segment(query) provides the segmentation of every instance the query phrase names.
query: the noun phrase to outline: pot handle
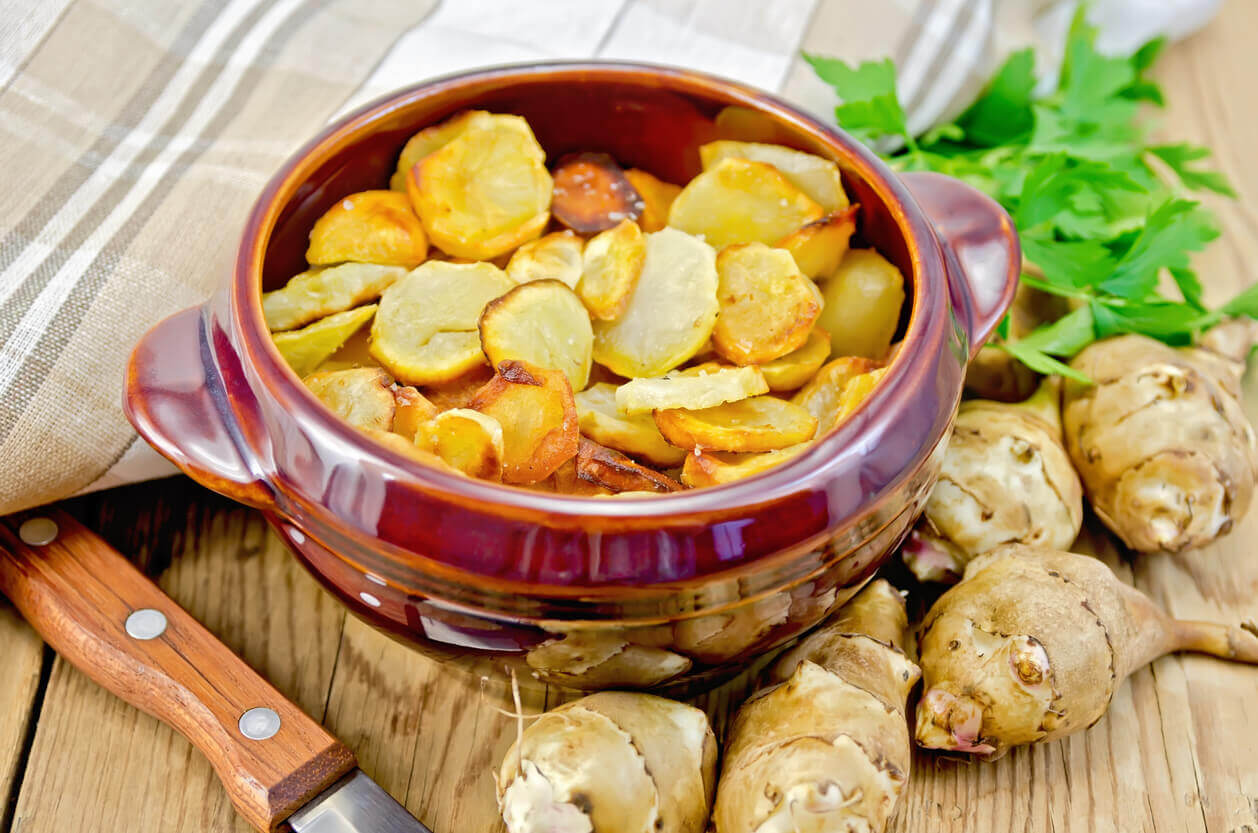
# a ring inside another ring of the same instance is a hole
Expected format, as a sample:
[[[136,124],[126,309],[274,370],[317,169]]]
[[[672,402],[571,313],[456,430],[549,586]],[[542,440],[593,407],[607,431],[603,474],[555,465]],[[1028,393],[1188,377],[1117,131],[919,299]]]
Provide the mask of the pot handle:
[[[951,296],[958,319],[967,332],[971,358],[982,347],[1012,302],[1021,270],[1021,250],[1014,224],[1005,210],[987,195],[957,179],[933,172],[905,172],[900,176],[934,227],[946,261]]]
[[[128,364],[123,407],[130,422],[148,443],[196,481],[241,503],[261,508],[274,505],[269,486],[254,473],[225,412],[228,400],[223,381],[213,360],[213,352],[208,339],[206,308],[194,307],[169,316],[144,334],[133,351]]]

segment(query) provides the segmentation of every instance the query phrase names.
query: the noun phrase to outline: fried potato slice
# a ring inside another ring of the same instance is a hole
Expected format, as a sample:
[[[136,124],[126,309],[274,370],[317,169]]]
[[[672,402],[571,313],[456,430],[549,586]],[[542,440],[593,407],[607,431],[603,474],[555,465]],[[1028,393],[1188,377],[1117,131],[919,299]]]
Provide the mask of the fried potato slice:
[[[394,384],[393,391],[396,405],[391,430],[409,440],[414,440],[420,425],[435,417],[439,412],[438,408],[416,389],[410,386],[401,386]]]
[[[397,168],[390,180],[390,188],[395,191],[407,193],[406,181],[413,166],[429,155],[450,142],[473,124],[483,124],[493,116],[486,111],[472,110],[458,113],[438,124],[421,130],[410,138],[400,153]]]
[[[592,361],[593,333],[588,313],[575,293],[562,282],[555,280],[541,280],[519,285],[485,306],[479,321],[481,345],[492,365],[496,366],[509,359],[521,360],[532,366],[564,372],[573,390],[582,390],[588,382]]]
[[[426,234],[406,195],[389,190],[370,190],[349,195],[334,205],[316,221],[310,233],[310,241],[306,255],[308,263],[315,265],[355,262],[402,266],[409,269],[419,265],[426,258],[428,247]]]
[[[445,471],[462,474],[447,464],[444,460],[432,453],[415,445],[411,440],[405,438],[398,434],[376,428],[363,429],[365,433],[377,442],[404,456],[408,457],[422,463],[436,467]]]
[[[472,409],[460,408],[442,412],[418,427],[415,439],[416,445],[433,453],[455,469],[475,478],[497,481],[502,479],[506,454],[504,432],[498,421],[491,416]]]
[[[809,381],[830,355],[830,336],[826,331],[818,327],[813,328],[803,346],[788,354],[759,366],[770,390],[774,392],[791,391],[798,389]]]
[[[719,314],[712,335],[713,345],[719,355],[740,365],[764,363],[788,354],[802,346],[822,310],[820,295],[814,284],[802,274],[790,253],[758,243],[730,245],[717,256]]]
[[[654,417],[661,432],[670,443],[685,448],[697,448],[736,452],[760,452],[776,450],[800,443],[812,438],[817,426],[817,419],[803,407],[773,396],[758,396],[699,410],[668,409],[655,411]]]
[[[559,160],[553,171],[554,187],[551,205],[552,215],[562,224],[582,234],[590,234],[608,229],[627,219],[636,221],[641,215],[644,207],[643,199],[612,157],[604,153],[585,152],[568,155]]]
[[[486,305],[515,286],[501,270],[489,263],[459,264],[430,260],[384,291],[371,330],[371,353],[379,363],[405,383],[421,385],[450,381],[484,361],[478,329],[479,318]]]
[[[813,279],[829,278],[835,273],[848,249],[851,237],[855,230],[858,206],[850,206],[845,209],[830,214],[818,220],[801,227],[777,242],[776,247],[785,249],[791,253],[802,273]]]
[[[844,387],[835,416],[835,425],[841,424],[868,398],[878,383],[885,375],[887,371],[886,366],[859,375],[854,378]]]
[[[582,436],[576,458],[576,470],[578,478],[597,484],[613,492],[640,491],[665,493],[680,490],[682,485],[665,475],[637,463],[623,454]]]
[[[649,412],[631,415],[620,413],[616,401],[616,385],[600,382],[575,395],[580,431],[596,442],[658,466],[666,467],[680,465],[685,457],[685,451],[668,443],[660,432]]]
[[[843,398],[844,390],[852,380],[879,368],[879,362],[863,357],[845,356],[833,360],[823,366],[813,377],[792,399],[793,403],[804,408],[818,420],[815,436],[819,437],[837,424],[840,414],[844,409]]]
[[[682,469],[681,482],[686,486],[693,488],[716,486],[753,476],[764,472],[793,458],[809,447],[810,443],[803,443],[770,452],[741,454],[699,450],[691,451],[687,456]]]
[[[586,245],[580,279],[576,286],[576,291],[592,316],[602,320],[614,320],[624,313],[643,269],[646,251],[646,239],[636,223],[627,219],[595,236]]]
[[[903,276],[896,267],[872,249],[854,249],[845,255],[833,277],[825,281],[821,289],[824,301],[824,308],[817,323],[831,333],[832,352],[837,355],[849,355],[879,358],[884,356],[898,327],[905,294]]]
[[[285,360],[298,376],[308,376],[342,347],[349,338],[373,317],[378,306],[372,304],[330,315],[300,329],[273,334],[273,341]]]
[[[499,364],[497,373],[472,399],[469,407],[495,418],[502,427],[505,448],[503,478],[505,482],[519,484],[534,483],[544,479],[577,453],[579,441],[578,419],[571,388],[563,372],[532,367],[521,361],[505,361]]]
[[[408,175],[408,194],[432,243],[452,256],[482,260],[495,258],[540,235],[548,223],[553,181],[544,164],[545,155],[525,120],[517,116],[497,115],[482,123],[471,124],[451,141],[416,164]]]
[[[505,268],[507,274],[517,285],[533,281],[551,279],[560,281],[570,288],[575,289],[581,277],[583,268],[583,239],[569,231],[551,233],[522,245],[512,254]]]
[[[312,268],[293,277],[283,288],[262,294],[262,304],[265,321],[272,332],[289,330],[303,326],[311,322],[376,300],[388,287],[408,273],[403,267],[358,263],[347,263],[342,265],[328,268]]]
[[[616,389],[615,399],[620,414],[631,415],[649,413],[659,409],[682,408],[697,410],[768,393],[769,387],[759,367],[753,366],[733,368],[707,364],[672,372],[661,377],[633,379]]]
[[[666,182],[641,169],[629,169],[623,173],[643,200],[643,208],[638,223],[644,232],[656,232],[667,226],[669,211],[673,201],[682,190],[681,186]]]
[[[789,181],[773,165],[737,158],[726,158],[702,172],[686,185],[670,207],[668,226],[699,236],[718,250],[732,244],[752,242],[773,244],[801,226],[821,218],[825,212],[820,206]]]
[[[350,425],[362,429],[378,429],[386,431],[392,426],[396,405],[392,387],[393,381],[387,372],[379,368],[356,368],[352,369],[314,373],[303,380],[308,389],[339,417]]]
[[[679,230],[669,228],[646,236],[646,251],[642,269],[624,312],[615,321],[595,321],[594,359],[626,378],[659,376],[691,358],[706,342],[716,321],[717,312],[715,251],[707,243]]]
[[[848,208],[849,201],[842,184],[840,172],[837,163],[819,156],[776,144],[720,140],[708,143],[700,147],[701,164],[705,170],[728,158],[739,158],[771,165],[828,213]]]
[[[423,387],[423,394],[440,412],[454,408],[468,407],[475,394],[494,377],[494,369],[486,364],[480,364],[471,370],[450,381]]]

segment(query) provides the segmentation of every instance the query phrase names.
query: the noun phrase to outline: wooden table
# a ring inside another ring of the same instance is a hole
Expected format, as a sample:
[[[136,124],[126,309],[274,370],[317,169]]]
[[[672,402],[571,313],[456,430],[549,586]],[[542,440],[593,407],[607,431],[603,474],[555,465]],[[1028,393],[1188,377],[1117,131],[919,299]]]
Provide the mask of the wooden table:
[[[177,478],[72,501],[67,506],[114,545],[133,556],[182,605],[355,751],[363,768],[438,833],[499,830],[490,773],[511,740],[514,725],[474,680],[453,674],[351,618],[292,560],[258,515]],[[1067,741],[1019,751],[994,764],[965,764],[919,754],[896,828],[902,831],[1200,831],[1246,833],[1258,832],[1258,670],[1195,657],[1170,657],[1138,673],[1118,692],[1107,719]],[[175,733],[110,696],[49,651],[4,601],[0,604],[0,830],[153,833],[243,830],[206,762]],[[1258,114],[1256,110],[1258,3],[1233,0],[1209,29],[1169,51],[1159,69],[1173,107],[1163,115],[1168,135],[1209,144],[1243,196],[1239,203],[1217,202],[1225,237],[1198,263],[1216,301],[1254,279],[1258,253]],[[1085,532],[1084,543],[1178,616],[1234,622],[1258,618],[1258,510],[1224,541],[1198,553],[1128,559],[1101,532]],[[737,682],[702,699],[720,729],[747,686]],[[1258,419],[1258,374],[1252,373],[1246,388],[1250,419]],[[524,704],[529,711],[547,706],[537,696]]]

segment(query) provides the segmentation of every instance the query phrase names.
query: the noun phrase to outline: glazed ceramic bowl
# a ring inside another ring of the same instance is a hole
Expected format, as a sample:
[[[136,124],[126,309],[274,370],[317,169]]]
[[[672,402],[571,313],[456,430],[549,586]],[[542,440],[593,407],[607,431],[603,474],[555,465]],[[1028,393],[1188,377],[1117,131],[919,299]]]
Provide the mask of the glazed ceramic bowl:
[[[337,122],[293,157],[266,186],[245,226],[233,274],[210,302],[162,321],[141,340],[131,357],[126,394],[127,416],[150,443],[201,484],[262,510],[309,570],[360,617],[434,655],[579,688],[636,687],[686,691],[716,681],[814,625],[857,590],[908,532],[935,480],[960,395],[966,363],[1000,318],[1014,291],[1021,256],[1009,218],[995,203],[962,183],[932,174],[894,174],[855,140],[766,94],[725,80],[663,67],[588,62],[500,68],[435,80],[395,93]],[[401,146],[415,131],[471,107],[525,116],[551,160],[571,150],[602,151],[671,182],[685,182],[700,170],[698,146],[719,137],[775,141],[837,160],[852,200],[860,203],[858,238],[896,262],[910,283],[899,351],[881,385],[847,422],[786,465],[730,485],[641,499],[573,497],[497,485],[435,470],[375,443],[338,419],[308,392],[271,344],[259,298],[301,270],[313,220],[346,194],[386,185]]]

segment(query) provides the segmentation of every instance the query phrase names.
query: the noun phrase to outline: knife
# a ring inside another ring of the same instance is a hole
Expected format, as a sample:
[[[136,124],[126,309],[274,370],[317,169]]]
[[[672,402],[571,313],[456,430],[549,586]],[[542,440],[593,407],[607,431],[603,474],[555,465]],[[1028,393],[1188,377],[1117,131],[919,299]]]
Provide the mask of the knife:
[[[290,829],[299,833],[432,833],[358,768],[353,754],[319,724],[283,696],[114,549],[62,510],[49,509],[0,519],[0,590],[59,654],[111,692],[180,732],[209,759],[238,813],[258,831]]]

